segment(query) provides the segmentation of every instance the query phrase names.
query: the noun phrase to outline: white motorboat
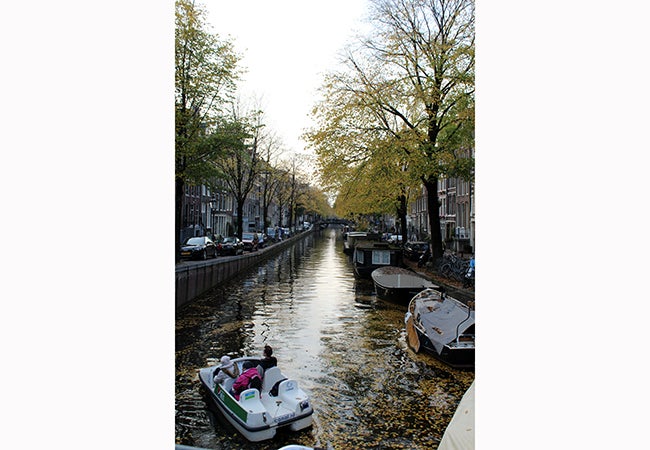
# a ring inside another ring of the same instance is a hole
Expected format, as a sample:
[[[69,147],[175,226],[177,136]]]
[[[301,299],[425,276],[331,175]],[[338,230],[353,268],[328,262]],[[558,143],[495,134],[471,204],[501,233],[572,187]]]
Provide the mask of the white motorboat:
[[[427,288],[414,296],[409,304],[405,319],[408,345],[416,352],[423,348],[442,361],[453,367],[462,368],[474,368],[475,352],[475,313],[470,307],[438,290]]]

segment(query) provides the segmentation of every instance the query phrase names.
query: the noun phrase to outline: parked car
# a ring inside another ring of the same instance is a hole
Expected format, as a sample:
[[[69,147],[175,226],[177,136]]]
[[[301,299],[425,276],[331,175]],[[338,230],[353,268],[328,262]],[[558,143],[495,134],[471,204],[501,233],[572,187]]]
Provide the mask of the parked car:
[[[395,234],[391,234],[388,238],[387,241],[392,244],[396,244],[399,245],[403,243],[402,235]]]
[[[244,248],[244,244],[240,241],[238,237],[231,236],[225,238],[221,241],[217,243],[217,253],[220,255],[238,255],[243,253]]]
[[[427,242],[419,241],[408,241],[404,247],[404,256],[410,260],[415,261],[419,260],[420,256],[429,248],[429,244]]]
[[[185,240],[181,247],[180,255],[182,259],[201,259],[205,260],[209,257],[214,258],[217,256],[217,250],[216,245],[208,236],[200,236],[196,237],[191,237]]]
[[[258,243],[259,239],[257,233],[251,232],[243,232],[241,241],[243,242],[244,250],[251,251],[257,251],[258,247]]]

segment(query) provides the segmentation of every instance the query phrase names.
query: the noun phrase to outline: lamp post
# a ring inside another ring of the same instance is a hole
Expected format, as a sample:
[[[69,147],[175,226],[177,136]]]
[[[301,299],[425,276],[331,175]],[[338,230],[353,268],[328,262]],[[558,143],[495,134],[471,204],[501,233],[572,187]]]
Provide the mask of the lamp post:
[[[212,197],[209,203],[210,207],[210,225],[212,237],[213,241],[215,239],[216,235],[215,230],[216,232],[215,223],[215,214],[217,202],[215,197]]]

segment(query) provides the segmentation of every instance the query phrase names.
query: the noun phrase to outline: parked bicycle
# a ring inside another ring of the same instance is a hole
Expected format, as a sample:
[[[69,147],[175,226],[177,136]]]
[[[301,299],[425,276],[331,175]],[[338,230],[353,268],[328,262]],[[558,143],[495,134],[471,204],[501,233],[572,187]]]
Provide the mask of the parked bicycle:
[[[442,259],[439,264],[437,270],[440,275],[460,282],[464,281],[465,276],[468,272],[470,262],[461,258],[450,252],[445,252]]]

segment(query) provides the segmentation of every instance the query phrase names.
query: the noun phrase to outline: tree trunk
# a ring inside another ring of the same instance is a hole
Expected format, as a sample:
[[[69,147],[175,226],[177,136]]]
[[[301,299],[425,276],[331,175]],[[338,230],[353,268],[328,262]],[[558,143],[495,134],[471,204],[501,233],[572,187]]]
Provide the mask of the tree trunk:
[[[402,243],[405,244],[408,238],[407,221],[407,205],[406,196],[403,194],[398,197],[399,204],[397,208],[397,215],[399,219],[400,223],[400,228],[402,236]]]
[[[292,200],[290,200],[288,206],[289,220],[289,228],[293,228],[294,224],[295,216],[295,207],[294,203],[292,198]]]
[[[431,247],[432,259],[435,260],[443,256],[442,237],[440,226],[438,191],[437,187],[438,183],[438,178],[434,176],[430,176],[429,178],[422,181],[427,191],[427,205],[429,217],[429,230],[431,238]]]
[[[238,200],[237,203],[237,208],[236,233],[237,237],[241,240],[242,239],[243,227],[243,201]]]
[[[268,216],[268,209],[269,209],[267,204],[265,200],[263,207],[263,216],[262,220],[263,226],[262,233],[266,233],[267,228],[269,227],[270,223],[267,218]]]
[[[182,214],[184,195],[184,182],[182,178],[176,176],[175,185],[175,261],[176,263],[180,261],[180,249],[181,241],[180,237],[182,218]]]

